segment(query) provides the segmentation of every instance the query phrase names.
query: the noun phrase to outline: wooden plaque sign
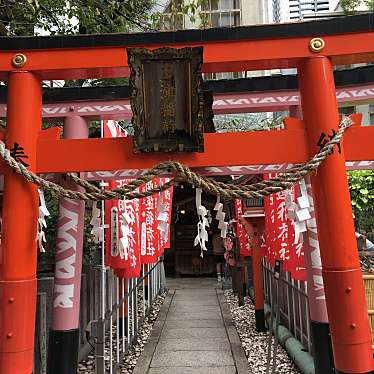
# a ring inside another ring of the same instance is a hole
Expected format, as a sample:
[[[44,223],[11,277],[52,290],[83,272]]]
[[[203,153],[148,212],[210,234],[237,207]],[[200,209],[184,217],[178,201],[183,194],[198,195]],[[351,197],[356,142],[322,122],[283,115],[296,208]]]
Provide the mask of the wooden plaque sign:
[[[128,49],[128,57],[130,70],[131,104],[133,115],[132,121],[134,128],[134,151],[139,152],[162,151],[167,152],[178,151],[203,152],[203,144],[204,118],[208,110],[204,106],[206,94],[203,93],[201,69],[203,60],[203,47],[198,47],[181,49],[165,48],[150,50],[142,48]]]

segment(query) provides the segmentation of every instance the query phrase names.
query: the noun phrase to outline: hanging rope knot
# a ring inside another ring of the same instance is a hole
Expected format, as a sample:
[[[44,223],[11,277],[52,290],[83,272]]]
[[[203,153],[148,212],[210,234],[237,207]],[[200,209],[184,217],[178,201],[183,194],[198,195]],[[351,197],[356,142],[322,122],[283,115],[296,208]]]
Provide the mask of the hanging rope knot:
[[[228,184],[197,174],[186,166],[176,161],[167,161],[159,163],[140,177],[121,187],[110,190],[102,190],[91,183],[79,177],[74,172],[68,175],[76,184],[85,188],[86,192],[75,191],[67,189],[58,184],[42,178],[30,171],[21,163],[16,160],[5,146],[4,142],[0,141],[0,156],[13,171],[21,175],[28,181],[38,186],[42,189],[49,191],[58,197],[64,197],[77,200],[93,201],[117,199],[124,199],[128,200],[150,196],[163,191],[182,182],[188,183],[207,192],[221,197],[226,200],[238,199],[261,198],[288,189],[309,174],[316,171],[321,164],[333,151],[334,147],[340,143],[345,132],[352,124],[350,117],[345,117],[340,124],[337,131],[312,159],[305,164],[297,165],[277,177],[249,185],[238,185]],[[135,191],[142,185],[156,177],[170,172],[174,173],[174,177],[169,181],[158,187],[142,192]]]

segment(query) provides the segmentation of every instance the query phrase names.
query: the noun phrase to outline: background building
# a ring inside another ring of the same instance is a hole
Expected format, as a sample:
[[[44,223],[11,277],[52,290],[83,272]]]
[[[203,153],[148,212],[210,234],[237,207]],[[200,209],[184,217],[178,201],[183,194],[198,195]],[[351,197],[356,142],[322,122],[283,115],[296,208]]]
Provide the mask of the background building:
[[[334,11],[337,5],[338,1],[336,0],[272,0],[273,18],[273,22],[296,21],[302,19],[307,15],[321,16],[325,13],[329,13]]]
[[[188,5],[191,0],[160,0],[162,11],[160,22],[160,28],[167,30],[216,27],[233,27],[243,25],[286,22],[294,22],[331,17],[342,16],[343,12],[339,0],[211,0],[199,10],[199,14],[194,16],[183,14],[181,10],[183,5]],[[206,74],[204,79],[234,79],[239,78],[291,74],[296,74],[296,69],[276,70],[267,71],[258,71],[227,73]],[[363,113],[363,123],[374,125],[374,103],[366,102],[356,106],[350,105],[340,109],[346,114],[357,112]],[[249,122],[253,123],[253,116],[261,120],[280,117],[284,113],[262,113],[252,115]],[[367,11],[367,6],[363,1],[357,11]],[[223,118],[216,118],[217,121],[231,120],[231,116]],[[341,66],[336,69],[349,69],[357,66]],[[239,115],[241,121],[250,115]]]
[[[164,2],[162,22],[162,28],[167,29],[196,28],[201,27],[226,27],[244,25],[269,23],[273,20],[269,16],[270,8],[268,4],[270,0],[208,0],[208,3],[200,9],[200,15],[191,21],[190,16],[180,13],[176,16],[176,10],[181,9],[183,4],[188,4],[191,0],[173,0]]]
[[[279,22],[298,22],[302,20],[335,16],[343,13],[334,13],[339,3],[335,0],[215,0],[210,0],[200,11],[200,18],[198,14],[194,19],[180,11],[182,5],[188,4],[188,0],[178,0],[171,3],[170,1],[164,5],[161,27],[173,30],[187,28],[230,27]],[[172,244],[171,249],[165,252],[165,264],[167,273],[188,274],[208,274],[215,270],[210,243],[208,252],[201,259],[199,248],[192,246],[196,235],[196,224],[197,220],[194,191],[186,185],[182,185],[174,189],[174,206],[172,218],[171,233]],[[282,122],[283,117],[290,115],[288,112],[258,112],[251,113],[215,115],[214,119],[216,131],[222,132],[231,131],[245,131],[257,129],[273,128]],[[212,74],[205,74],[204,78],[208,80],[217,79],[236,79],[245,77],[250,78],[261,76],[284,75],[293,75],[297,73],[296,69],[274,70],[218,73]],[[341,111],[347,114],[354,112],[362,112],[364,116],[364,124],[370,124],[370,108],[374,109],[367,101],[356,107],[354,103],[345,104]],[[203,196],[204,205],[210,209],[216,202],[209,200],[209,196]],[[374,126],[374,113],[371,113],[371,121]],[[257,108],[253,110],[261,110]]]

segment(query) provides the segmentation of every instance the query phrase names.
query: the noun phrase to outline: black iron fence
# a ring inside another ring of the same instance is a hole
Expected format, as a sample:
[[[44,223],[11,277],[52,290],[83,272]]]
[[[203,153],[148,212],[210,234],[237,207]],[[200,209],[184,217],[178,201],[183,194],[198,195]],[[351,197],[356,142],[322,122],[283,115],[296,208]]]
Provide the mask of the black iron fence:
[[[312,348],[311,329],[309,313],[309,309],[307,291],[307,281],[301,281],[293,280],[288,272],[282,272],[279,279],[275,279],[274,275],[274,271],[268,263],[264,263],[263,266],[265,302],[271,306],[275,297],[276,291],[276,282],[279,282],[279,293],[278,297],[279,303],[280,321],[303,345],[308,351],[308,352],[312,354]]]
[[[156,264],[148,265],[142,265],[141,277],[124,280],[115,276],[111,269],[98,266],[88,267],[82,275],[80,311],[80,340],[79,361],[85,359],[93,350],[95,357],[94,372],[98,374],[115,373],[123,357],[131,347],[136,340],[138,328],[144,318],[148,315],[153,301],[164,287],[164,280],[163,263],[160,259]],[[34,365],[34,374],[47,374],[46,368],[48,345],[48,336],[51,323],[53,298],[53,277],[43,277],[38,280],[37,311],[35,338]]]

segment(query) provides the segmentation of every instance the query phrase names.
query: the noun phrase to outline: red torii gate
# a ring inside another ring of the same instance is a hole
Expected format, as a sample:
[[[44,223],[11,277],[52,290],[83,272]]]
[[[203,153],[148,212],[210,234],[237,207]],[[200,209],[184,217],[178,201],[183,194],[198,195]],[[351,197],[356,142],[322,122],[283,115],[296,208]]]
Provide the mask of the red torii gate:
[[[30,170],[38,173],[151,168],[155,163],[171,158],[194,167],[287,163],[304,163],[319,149],[317,142],[323,132],[328,136],[338,125],[339,120],[332,69],[332,65],[372,62],[374,55],[373,15],[298,24],[247,27],[219,30],[201,30],[171,33],[123,35],[34,38],[0,38],[0,78],[8,80],[8,115],[6,145],[11,149],[16,142],[24,148]],[[239,71],[297,67],[304,120],[281,131],[248,133],[205,134],[205,152],[200,154],[133,154],[131,140],[126,138],[114,139],[60,140],[53,131],[41,132],[41,80],[128,76],[126,47],[139,46],[151,49],[164,46],[178,47],[204,45],[204,72]],[[313,178],[313,187],[329,317],[330,321],[336,369],[341,373],[370,373],[373,368],[370,332],[363,286],[357,251],[345,169],[345,160],[374,160],[374,128],[353,127],[347,131],[341,153],[335,151],[324,163]],[[3,240],[0,261],[0,372],[6,374],[30,374],[32,370],[36,290],[36,229],[38,202],[36,187],[28,183],[20,176],[3,168],[5,176],[3,218]],[[325,46],[320,50],[313,48],[311,39],[322,35]],[[224,146],[225,159],[218,159]]]

